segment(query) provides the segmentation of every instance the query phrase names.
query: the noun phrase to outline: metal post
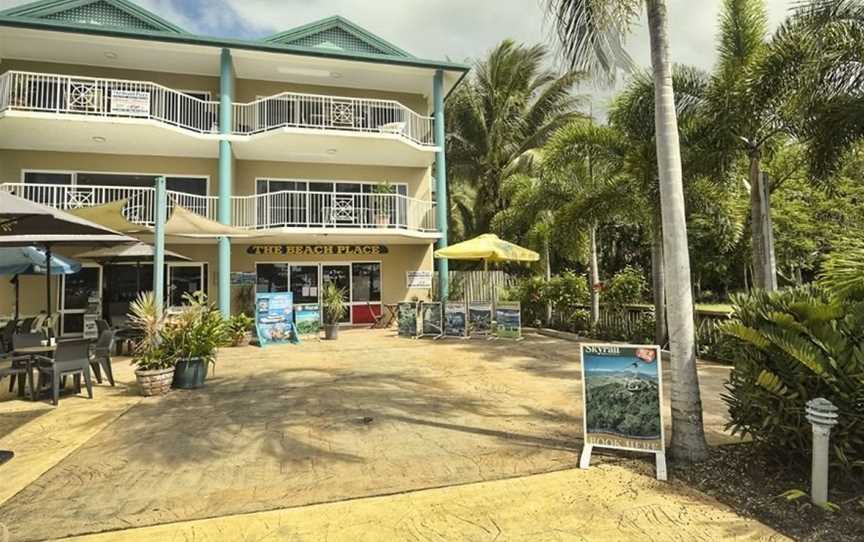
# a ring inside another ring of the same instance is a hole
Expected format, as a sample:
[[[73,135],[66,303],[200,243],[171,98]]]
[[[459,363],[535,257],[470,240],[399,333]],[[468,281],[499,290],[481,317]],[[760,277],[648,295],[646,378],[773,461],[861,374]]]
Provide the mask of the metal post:
[[[51,263],[52,255],[50,245],[45,245],[46,249],[45,255],[46,257],[46,274],[47,314],[50,319],[52,313],[51,286]]]
[[[435,141],[437,148],[435,160],[436,194],[436,220],[440,238],[437,243],[438,250],[448,247],[448,218],[445,143],[444,97],[443,86],[443,70],[436,70],[433,83],[434,121],[434,131]],[[449,264],[447,258],[439,258],[438,263],[438,275],[439,297],[442,302],[447,300],[449,292]]]
[[[227,48],[221,50],[220,67],[220,102],[219,131],[223,138],[219,142],[219,164],[218,219],[221,224],[231,225],[231,204],[233,164],[233,155],[231,142],[223,137],[232,134],[232,115],[234,87],[234,73],[231,52]],[[225,317],[230,315],[230,296],[231,245],[230,238],[223,236],[218,238],[218,305],[221,312]]]
[[[157,177],[155,184],[154,234],[153,287],[153,292],[158,315],[162,315],[165,289],[164,290],[165,234],[165,226],[167,211],[167,194],[165,177]]]
[[[822,506],[828,502],[829,441],[831,428],[837,424],[837,407],[825,398],[816,398],[806,403],[806,417],[812,426],[813,440],[811,482],[811,499],[814,504]]]

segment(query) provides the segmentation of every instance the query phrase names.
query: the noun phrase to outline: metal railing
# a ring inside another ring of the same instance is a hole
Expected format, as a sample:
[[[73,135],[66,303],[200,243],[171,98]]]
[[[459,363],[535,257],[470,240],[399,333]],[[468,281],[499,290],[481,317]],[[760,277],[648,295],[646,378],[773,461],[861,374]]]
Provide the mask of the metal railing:
[[[205,101],[175,90],[150,82],[10,71],[0,75],[0,110],[10,110],[120,118],[150,119],[198,133],[218,133],[219,103],[214,101]]]
[[[434,210],[431,202],[396,194],[361,194],[334,192],[321,193],[297,191],[282,191],[263,194],[232,197],[232,225],[239,228],[254,230],[293,228],[379,228],[429,232],[435,232]],[[124,216],[133,223],[148,225],[153,223],[154,188],[136,187],[23,183],[3,183],[0,188],[14,195],[55,208],[65,210],[103,205],[125,199]],[[218,198],[168,190],[169,205],[179,205],[211,220],[218,220]]]
[[[339,97],[285,92],[249,103],[233,105],[233,133],[240,135],[249,135],[286,127],[317,129],[345,130],[399,135],[421,145],[434,145],[433,118],[420,115],[398,102],[391,100]]]
[[[220,105],[218,101],[206,101],[152,82],[8,71],[0,76],[0,111],[9,110],[119,118],[149,119],[202,134],[218,134]],[[397,101],[294,93],[282,93],[251,102],[232,104],[233,121],[231,134],[246,136],[289,127],[308,129],[322,129],[398,135],[423,146],[434,146],[433,118],[420,115]]]

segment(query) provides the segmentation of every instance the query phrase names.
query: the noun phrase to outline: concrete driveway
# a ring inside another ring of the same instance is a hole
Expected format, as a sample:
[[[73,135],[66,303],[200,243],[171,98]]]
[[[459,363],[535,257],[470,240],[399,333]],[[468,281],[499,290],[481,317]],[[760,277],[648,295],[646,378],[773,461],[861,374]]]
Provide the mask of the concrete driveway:
[[[270,510],[511,478],[576,468],[581,447],[580,376],[577,343],[530,335],[524,342],[400,340],[390,331],[353,330],[342,333],[338,342],[307,342],[298,346],[223,349],[216,373],[204,390],[174,392],[163,398],[138,399],[132,389],[98,387],[95,401],[72,397],[61,400],[59,409],[17,402],[0,402],[0,414],[18,412],[5,432],[0,421],[0,448],[11,447],[22,457],[0,468],[0,481],[19,465],[11,488],[0,492],[0,523],[6,523],[15,541],[50,538]],[[700,368],[710,443],[730,439],[722,431],[724,408],[719,397],[728,369],[707,364]],[[130,384],[134,378],[124,362],[115,360],[120,379]]]

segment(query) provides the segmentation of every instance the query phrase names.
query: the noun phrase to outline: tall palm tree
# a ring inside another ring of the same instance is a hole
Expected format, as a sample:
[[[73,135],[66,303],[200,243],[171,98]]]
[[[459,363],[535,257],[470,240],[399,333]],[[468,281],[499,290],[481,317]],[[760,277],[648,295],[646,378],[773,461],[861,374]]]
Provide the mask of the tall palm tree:
[[[506,39],[492,50],[486,59],[477,61],[467,81],[461,85],[447,103],[448,141],[448,176],[454,184],[468,184],[476,190],[473,226],[476,230],[466,234],[486,233],[494,215],[508,206],[501,190],[502,184],[510,176],[529,172],[534,158],[532,151],[541,147],[554,131],[578,115],[579,98],[572,93],[581,76],[578,72],[559,73],[548,68],[547,51],[543,45],[520,45]]]
[[[679,138],[672,77],[672,66],[669,55],[668,14],[665,0],[645,0],[650,40],[655,92],[655,137],[663,231],[664,258],[667,278],[665,286],[672,360],[672,413],[673,431],[671,453],[681,461],[701,461],[707,456],[701,398],[696,367],[694,319]],[[547,0],[565,54],[574,69],[598,68],[604,73],[612,73],[622,66],[632,63],[623,50],[622,40],[641,9],[642,0]]]

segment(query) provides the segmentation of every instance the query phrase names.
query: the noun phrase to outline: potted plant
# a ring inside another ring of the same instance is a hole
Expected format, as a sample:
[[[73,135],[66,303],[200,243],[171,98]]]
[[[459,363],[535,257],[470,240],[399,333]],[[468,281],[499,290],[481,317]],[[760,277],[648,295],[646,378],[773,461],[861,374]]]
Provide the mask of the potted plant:
[[[173,359],[175,367],[173,387],[183,389],[193,389],[203,387],[210,363],[215,365],[217,349],[226,343],[229,337],[227,323],[216,308],[207,301],[206,295],[202,292],[191,294],[184,294],[183,300],[186,304],[178,314],[166,323],[163,333],[163,347]]]
[[[244,346],[249,344],[250,340],[250,331],[254,322],[251,317],[244,313],[239,313],[232,316],[227,323],[229,337],[232,346]]]
[[[382,184],[375,184],[372,188],[372,193],[375,194],[372,207],[373,208],[375,225],[381,227],[389,227],[391,220],[391,209],[396,209],[396,203],[394,198],[385,196],[395,194],[394,188],[389,181]]]
[[[345,292],[345,288],[338,288],[331,281],[324,286],[322,297],[322,306],[324,318],[325,340],[336,340],[338,337],[338,328],[340,320],[344,317],[347,311],[347,307],[344,300]]]
[[[143,292],[130,304],[129,325],[140,334],[140,338],[136,341],[132,359],[132,364],[136,366],[135,374],[137,382],[144,396],[156,396],[166,394],[170,388],[174,375],[174,360],[165,351],[162,340],[162,333],[164,329],[164,318],[157,309],[153,292]]]

